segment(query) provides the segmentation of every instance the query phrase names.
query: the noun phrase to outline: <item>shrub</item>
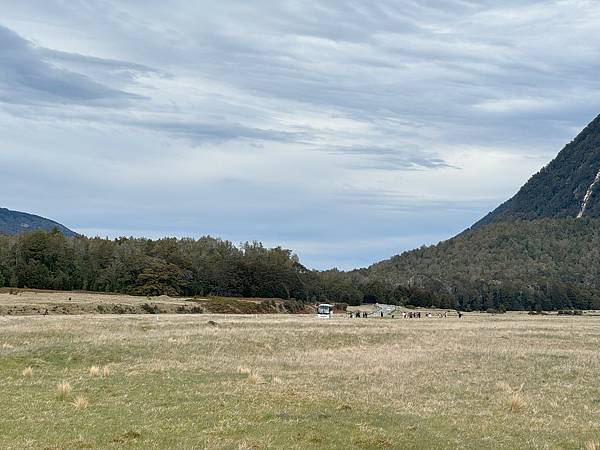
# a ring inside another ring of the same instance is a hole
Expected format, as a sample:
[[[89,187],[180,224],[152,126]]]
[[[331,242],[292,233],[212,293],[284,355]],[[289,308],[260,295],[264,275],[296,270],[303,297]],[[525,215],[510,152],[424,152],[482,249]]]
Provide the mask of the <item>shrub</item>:
[[[288,312],[289,313],[295,314],[300,312],[303,311],[304,307],[304,303],[298,300],[291,299],[289,300],[284,300],[283,305],[284,310]]]
[[[160,312],[160,310],[157,305],[145,303],[141,306],[144,311],[149,314],[159,314]]]

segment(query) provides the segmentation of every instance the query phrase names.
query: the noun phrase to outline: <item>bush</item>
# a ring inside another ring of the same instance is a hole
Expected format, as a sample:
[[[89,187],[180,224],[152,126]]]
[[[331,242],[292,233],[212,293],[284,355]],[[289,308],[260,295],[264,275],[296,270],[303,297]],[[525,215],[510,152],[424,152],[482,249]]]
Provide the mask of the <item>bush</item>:
[[[283,309],[288,312],[291,313],[295,314],[300,312],[304,310],[304,303],[298,300],[292,299],[288,300],[284,300],[283,303]]]
[[[160,309],[156,306],[158,305],[153,305],[146,303],[145,303],[141,306],[144,311],[149,314],[158,314],[160,313]]]

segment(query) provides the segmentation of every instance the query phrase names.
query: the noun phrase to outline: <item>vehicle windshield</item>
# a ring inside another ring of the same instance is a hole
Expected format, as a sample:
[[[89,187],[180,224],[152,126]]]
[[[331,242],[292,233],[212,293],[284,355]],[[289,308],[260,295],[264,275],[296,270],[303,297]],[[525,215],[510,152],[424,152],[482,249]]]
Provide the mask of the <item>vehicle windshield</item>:
[[[329,314],[330,312],[330,308],[325,306],[322,306],[318,308],[318,313],[321,314]]]

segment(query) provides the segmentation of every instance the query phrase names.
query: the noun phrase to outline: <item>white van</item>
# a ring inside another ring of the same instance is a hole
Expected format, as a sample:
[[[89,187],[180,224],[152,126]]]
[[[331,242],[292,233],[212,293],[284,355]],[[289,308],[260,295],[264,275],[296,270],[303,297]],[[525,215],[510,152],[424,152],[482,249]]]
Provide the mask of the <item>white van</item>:
[[[328,304],[319,304],[317,311],[317,317],[320,318],[330,318],[334,315],[333,314],[334,305]]]

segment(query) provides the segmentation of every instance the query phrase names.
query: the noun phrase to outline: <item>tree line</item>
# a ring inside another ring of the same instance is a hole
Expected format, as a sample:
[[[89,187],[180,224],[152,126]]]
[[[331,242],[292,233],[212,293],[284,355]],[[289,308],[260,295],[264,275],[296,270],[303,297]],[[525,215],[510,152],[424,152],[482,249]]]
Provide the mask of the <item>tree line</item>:
[[[599,257],[600,222],[587,220],[560,224],[553,222],[518,224],[501,223],[466,232],[448,241],[403,254],[368,268],[347,272],[337,270],[317,271],[306,268],[292,251],[281,247],[265,248],[259,241],[236,245],[228,241],[207,236],[198,239],[88,238],[83,236],[65,237],[58,231],[34,231],[17,235],[0,235],[0,287],[98,291],[150,296],[161,295],[184,296],[223,296],[294,299],[305,303],[326,302],[356,305],[364,302],[458,309],[468,311],[600,309],[600,261]]]
[[[291,251],[280,247],[268,248],[257,242],[246,243],[236,246],[228,241],[206,236],[199,239],[181,239],[169,238],[154,240],[139,238],[119,238],[114,240],[81,236],[65,237],[56,230],[49,232],[40,230],[16,235],[0,235],[0,286],[6,287],[111,292],[150,296],[160,295],[203,296],[234,296],[295,299],[305,302],[328,301],[344,302],[357,304],[362,300],[361,291],[339,272],[321,273],[307,269]]]

